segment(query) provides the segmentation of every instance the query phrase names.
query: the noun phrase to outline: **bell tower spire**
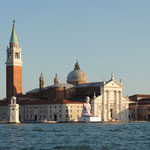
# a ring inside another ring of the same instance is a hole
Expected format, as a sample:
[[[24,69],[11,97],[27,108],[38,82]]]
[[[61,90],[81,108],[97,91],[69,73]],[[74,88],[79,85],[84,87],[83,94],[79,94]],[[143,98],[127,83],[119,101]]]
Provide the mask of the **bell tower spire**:
[[[15,20],[13,20],[13,24],[11,36],[10,41],[10,47],[14,47],[12,46],[17,47],[18,47],[18,40],[17,35],[15,29]]]
[[[11,36],[9,44],[9,46],[6,51],[7,52],[6,65],[6,86],[7,100],[11,100],[9,99],[13,96],[16,96],[20,94],[22,94],[22,63],[23,65],[21,54],[22,51],[20,47],[19,46],[17,35],[15,29],[15,21],[13,21],[13,24]]]

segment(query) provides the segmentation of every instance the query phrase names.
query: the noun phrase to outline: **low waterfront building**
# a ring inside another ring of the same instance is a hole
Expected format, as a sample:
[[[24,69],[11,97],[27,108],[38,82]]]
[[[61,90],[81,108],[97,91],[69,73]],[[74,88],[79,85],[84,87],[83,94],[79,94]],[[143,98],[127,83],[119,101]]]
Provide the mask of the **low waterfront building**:
[[[28,100],[28,102],[19,102],[23,104],[20,105],[20,121],[23,122],[31,122],[35,121],[39,122],[50,121],[77,121],[79,116],[81,116],[82,108],[82,103],[80,102],[73,102],[65,100],[62,101],[62,103],[56,104],[50,104],[50,102],[42,101],[40,100],[36,101]]]
[[[8,114],[8,102],[5,100],[1,100],[0,103],[0,121],[7,122],[8,122],[9,118],[7,117],[9,117]]]
[[[131,101],[130,106],[129,104],[130,116],[130,120],[137,121],[135,120],[144,121],[150,121],[150,95],[138,94],[134,95],[133,95],[129,97]]]

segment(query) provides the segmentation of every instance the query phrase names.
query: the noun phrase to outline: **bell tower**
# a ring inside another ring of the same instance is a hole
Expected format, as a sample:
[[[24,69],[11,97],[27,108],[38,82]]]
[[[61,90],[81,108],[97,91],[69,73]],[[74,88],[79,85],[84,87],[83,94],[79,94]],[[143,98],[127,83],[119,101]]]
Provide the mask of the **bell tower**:
[[[39,79],[39,87],[40,89],[44,88],[44,77],[42,73],[41,74],[41,75]]]
[[[58,84],[59,82],[59,78],[58,80],[57,72],[54,79],[54,85]]]
[[[23,61],[22,63],[21,53],[22,51],[19,45],[15,29],[15,21],[13,21],[13,24],[11,36],[9,44],[9,46],[6,51],[7,52],[6,67],[6,92],[7,100],[11,100],[9,99],[13,96],[16,96],[20,94],[22,94],[22,67]]]

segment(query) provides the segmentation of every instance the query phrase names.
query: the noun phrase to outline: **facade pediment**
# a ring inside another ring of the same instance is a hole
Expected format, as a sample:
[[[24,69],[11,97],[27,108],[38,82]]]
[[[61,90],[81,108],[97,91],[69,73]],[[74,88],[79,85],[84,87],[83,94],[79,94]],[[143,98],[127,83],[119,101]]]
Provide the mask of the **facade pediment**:
[[[104,85],[106,86],[104,87],[108,87],[111,88],[109,87],[114,88],[123,88],[122,84],[121,84],[118,82],[114,80],[110,81]]]

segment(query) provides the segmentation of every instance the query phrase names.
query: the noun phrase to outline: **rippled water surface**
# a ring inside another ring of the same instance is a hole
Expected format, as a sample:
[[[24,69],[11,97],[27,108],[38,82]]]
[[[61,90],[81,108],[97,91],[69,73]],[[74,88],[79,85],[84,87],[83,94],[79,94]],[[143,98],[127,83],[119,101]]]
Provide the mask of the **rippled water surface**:
[[[22,149],[23,150],[33,149],[46,150],[52,149],[53,150],[107,150],[114,149],[114,150],[118,149],[125,150],[127,149],[132,150],[143,149],[147,150],[150,149],[150,123],[148,122],[146,123],[142,123],[108,124],[81,124],[73,123],[51,124],[21,124],[17,125],[13,124],[0,124],[0,149],[7,150],[13,149],[14,150]]]

